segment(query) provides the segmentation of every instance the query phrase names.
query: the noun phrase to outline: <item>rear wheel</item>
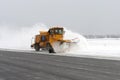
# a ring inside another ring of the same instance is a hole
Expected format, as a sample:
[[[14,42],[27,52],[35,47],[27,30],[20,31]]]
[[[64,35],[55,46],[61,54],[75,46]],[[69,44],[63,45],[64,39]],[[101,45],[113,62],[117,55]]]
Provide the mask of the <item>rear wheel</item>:
[[[48,53],[55,53],[54,50],[50,44],[51,43],[47,43],[46,48],[47,46],[47,50],[50,52]]]
[[[35,50],[38,51],[40,50],[40,48],[39,44],[35,44]]]

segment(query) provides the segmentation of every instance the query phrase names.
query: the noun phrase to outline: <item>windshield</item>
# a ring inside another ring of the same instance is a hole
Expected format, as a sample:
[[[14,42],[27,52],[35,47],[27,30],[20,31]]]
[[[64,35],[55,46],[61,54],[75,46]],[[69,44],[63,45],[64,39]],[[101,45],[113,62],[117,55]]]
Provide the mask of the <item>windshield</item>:
[[[55,32],[57,34],[63,34],[63,30],[61,29],[56,29]]]

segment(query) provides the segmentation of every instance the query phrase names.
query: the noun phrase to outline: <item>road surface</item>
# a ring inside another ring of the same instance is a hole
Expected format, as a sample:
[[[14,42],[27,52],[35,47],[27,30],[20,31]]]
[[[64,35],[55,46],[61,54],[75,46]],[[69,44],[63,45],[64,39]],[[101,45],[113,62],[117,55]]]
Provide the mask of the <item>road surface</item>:
[[[3,51],[1,50],[0,53],[0,80],[120,80],[120,61],[114,60],[96,59],[92,58],[74,57],[63,56],[55,55],[39,54],[35,54],[24,52],[5,51]]]

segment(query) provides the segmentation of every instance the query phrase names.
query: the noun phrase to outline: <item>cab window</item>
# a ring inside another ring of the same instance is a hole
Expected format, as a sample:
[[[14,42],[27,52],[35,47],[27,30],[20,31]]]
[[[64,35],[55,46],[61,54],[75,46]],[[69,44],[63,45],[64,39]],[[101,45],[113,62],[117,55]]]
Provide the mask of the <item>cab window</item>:
[[[63,30],[59,30],[59,34],[63,34]]]
[[[43,42],[46,41],[46,36],[42,35],[41,38],[41,39]]]
[[[59,29],[56,29],[55,32],[55,34],[63,34],[63,30]]]
[[[59,32],[56,28],[55,33],[58,34],[59,34]]]
[[[54,30],[50,30],[50,34],[54,34]]]

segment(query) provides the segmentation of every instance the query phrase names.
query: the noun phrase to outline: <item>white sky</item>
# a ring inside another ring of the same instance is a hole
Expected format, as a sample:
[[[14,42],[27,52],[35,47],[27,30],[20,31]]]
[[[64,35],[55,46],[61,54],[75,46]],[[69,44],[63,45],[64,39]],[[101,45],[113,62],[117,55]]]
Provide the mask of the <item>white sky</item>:
[[[37,23],[43,23],[49,26],[56,25],[58,25],[68,27],[68,28],[83,34],[120,34],[120,0],[0,0],[0,25],[4,24],[15,25],[17,26],[15,27],[24,26],[29,26],[33,25]]]

